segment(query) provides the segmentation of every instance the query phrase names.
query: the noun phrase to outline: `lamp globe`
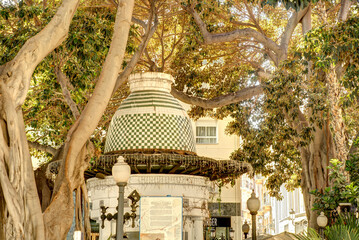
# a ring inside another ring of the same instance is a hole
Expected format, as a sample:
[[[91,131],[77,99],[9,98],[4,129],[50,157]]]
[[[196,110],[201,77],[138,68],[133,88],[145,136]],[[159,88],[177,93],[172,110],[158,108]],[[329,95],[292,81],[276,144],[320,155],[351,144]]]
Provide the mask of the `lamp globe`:
[[[242,230],[244,234],[248,234],[250,229],[250,227],[248,223],[247,222],[246,220],[245,222],[242,226]]]
[[[324,212],[321,212],[319,216],[317,218],[317,222],[318,226],[322,228],[326,227],[328,223],[328,219],[325,215]]]
[[[248,210],[252,213],[256,213],[259,209],[260,207],[260,203],[259,199],[255,196],[254,188],[251,195],[251,196],[247,201],[247,206]]]
[[[112,173],[113,177],[117,184],[122,183],[127,183],[128,180],[131,174],[131,169],[129,165],[125,162],[123,157],[121,156],[116,160],[118,160],[116,164],[112,167]]]

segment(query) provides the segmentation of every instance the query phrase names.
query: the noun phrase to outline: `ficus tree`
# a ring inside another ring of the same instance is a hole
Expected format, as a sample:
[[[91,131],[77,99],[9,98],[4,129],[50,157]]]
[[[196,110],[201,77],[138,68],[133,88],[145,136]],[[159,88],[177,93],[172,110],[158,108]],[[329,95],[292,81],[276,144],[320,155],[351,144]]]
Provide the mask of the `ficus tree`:
[[[136,5],[142,9],[137,12],[140,18],[131,16],[135,5],[133,0],[119,1],[92,1],[80,4],[78,0],[50,1],[40,1],[2,2],[1,7],[1,50],[2,54],[0,70],[0,147],[0,213],[1,217],[0,239],[64,239],[72,223],[74,207],[73,193],[76,192],[77,222],[77,227],[81,228],[82,205],[85,209],[85,223],[88,217],[88,205],[86,201],[82,204],[81,199],[87,200],[83,173],[88,168],[89,162],[94,153],[96,143],[91,139],[101,120],[108,121],[102,118],[109,101],[131,72],[157,26],[157,13],[160,6],[153,1],[144,1]],[[52,161],[59,161],[61,166],[50,190],[44,178],[38,178],[36,183],[31,160],[29,146],[34,149],[44,150],[53,156]],[[85,224],[85,230],[89,234],[89,225]]]
[[[137,1],[132,15],[132,1],[94,1],[78,6],[78,1],[64,0],[61,4],[56,1],[25,1],[10,10],[4,5],[1,14],[2,26],[1,47],[2,55],[0,73],[1,121],[0,148],[1,216],[2,226],[0,238],[53,239],[64,238],[72,222],[73,206],[72,193],[76,192],[77,213],[81,213],[81,205],[88,211],[86,203],[82,205],[79,200],[86,197],[83,173],[91,159],[98,150],[108,121],[118,102],[126,95],[126,89],[116,93],[136,66],[139,71],[165,71],[175,76],[177,82],[171,93],[184,102],[198,106],[193,108],[192,116],[200,116],[209,113],[218,118],[230,115],[234,120],[228,128],[228,132],[240,135],[244,141],[242,147],[232,155],[234,159],[251,162],[257,172],[269,177],[268,186],[275,196],[280,185],[286,183],[292,186],[301,185],[305,197],[308,218],[312,227],[316,219],[310,210],[313,199],[307,192],[329,185],[326,167],[329,159],[336,157],[345,160],[350,141],[345,137],[346,131],[356,135],[356,122],[350,119],[355,116],[356,101],[350,101],[345,105],[349,111],[342,112],[343,106],[340,96],[353,88],[350,74],[355,75],[356,59],[331,56],[327,49],[318,47],[324,38],[327,47],[334,43],[339,52],[354,56],[355,48],[341,45],[344,35],[331,35],[340,21],[346,20],[352,2],[344,0],[339,4],[334,2],[282,1],[285,8],[277,6],[277,1],[268,2],[277,8],[256,2],[238,1]],[[62,165],[51,187],[42,172],[37,172],[37,193],[30,159],[29,146],[46,152]],[[328,28],[307,38],[304,47],[298,49],[304,35],[311,29],[327,23]],[[350,37],[355,47],[355,35]],[[322,56],[328,56],[323,66]],[[77,228],[80,224],[82,219],[77,219]]]
[[[198,31],[187,38],[178,55],[172,70],[177,78],[177,88],[172,88],[172,94],[184,102],[197,106],[191,112],[196,116],[202,116],[209,113],[216,117],[231,116],[234,120],[228,127],[228,132],[242,137],[242,146],[232,155],[233,159],[251,162],[256,172],[268,177],[267,184],[273,196],[280,197],[279,188],[284,183],[290,188],[301,186],[306,206],[306,213],[311,227],[316,227],[316,213],[311,210],[315,198],[309,192],[316,189],[322,191],[331,184],[328,177],[328,167],[330,159],[335,158],[346,161],[353,140],[357,134],[358,124],[354,109],[358,106],[356,100],[342,101],[346,95],[354,96],[356,64],[357,39],[354,20],[347,20],[350,14],[357,14],[356,10],[350,11],[351,1],[344,1],[340,3],[323,1],[315,2],[288,1],[278,5],[274,8],[257,2],[237,1],[192,1],[181,4],[192,18],[192,28]],[[189,58],[190,59],[181,65],[181,58]],[[343,44],[350,41],[350,45]]]

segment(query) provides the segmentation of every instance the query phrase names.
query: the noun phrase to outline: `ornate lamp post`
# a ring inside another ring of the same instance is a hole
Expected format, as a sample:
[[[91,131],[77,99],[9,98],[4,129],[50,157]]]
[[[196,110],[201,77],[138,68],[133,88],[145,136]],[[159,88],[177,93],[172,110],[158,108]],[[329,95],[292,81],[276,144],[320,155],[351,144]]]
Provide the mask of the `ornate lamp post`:
[[[112,170],[112,174],[114,178],[114,179],[119,187],[118,209],[117,219],[116,226],[116,240],[123,240],[123,227],[124,205],[124,189],[126,185],[131,173],[131,169],[129,165],[128,164],[124,162],[124,158],[120,156],[117,163],[113,166]]]
[[[289,211],[290,217],[290,221],[291,219],[293,226],[294,224],[295,216],[295,212],[293,208]]]
[[[245,238],[246,240],[247,238],[247,236],[249,232],[250,228],[250,227],[247,222],[246,220],[245,222],[242,226],[242,230],[244,234]]]
[[[322,239],[324,239],[324,231],[323,231],[326,226],[328,222],[328,218],[325,216],[324,212],[321,212],[319,216],[317,218],[317,223],[320,228],[319,231],[320,229],[320,234]]]
[[[252,216],[252,239],[255,240],[256,240],[256,219],[257,211],[259,210],[260,206],[260,202],[258,198],[255,195],[254,188],[250,198],[247,201],[247,207],[250,212],[250,213]]]

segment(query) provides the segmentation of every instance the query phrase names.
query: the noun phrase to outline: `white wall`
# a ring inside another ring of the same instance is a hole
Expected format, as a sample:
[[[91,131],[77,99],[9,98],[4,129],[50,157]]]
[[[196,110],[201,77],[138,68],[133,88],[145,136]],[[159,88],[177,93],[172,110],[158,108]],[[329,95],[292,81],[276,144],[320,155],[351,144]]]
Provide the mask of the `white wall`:
[[[280,191],[283,196],[283,200],[279,201],[274,198],[272,199],[273,213],[273,218],[275,222],[275,233],[277,234],[282,232],[287,231],[294,233],[298,233],[306,229],[307,219],[306,221],[305,208],[304,203],[303,196],[300,189],[296,189],[292,192],[287,191],[283,185],[280,190]],[[289,214],[292,208],[296,214],[293,215]]]

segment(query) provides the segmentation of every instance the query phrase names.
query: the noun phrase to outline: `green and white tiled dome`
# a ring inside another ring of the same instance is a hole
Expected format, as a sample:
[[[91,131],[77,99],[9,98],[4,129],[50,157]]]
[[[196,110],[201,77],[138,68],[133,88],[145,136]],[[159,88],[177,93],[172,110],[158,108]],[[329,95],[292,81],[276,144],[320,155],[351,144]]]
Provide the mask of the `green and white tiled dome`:
[[[150,72],[146,73],[134,74],[129,77],[129,82],[131,93],[126,100],[123,101],[113,117],[107,135],[104,154],[113,153],[122,153],[145,152],[151,153],[166,152],[174,152],[188,154],[195,154],[195,148],[194,137],[190,120],[186,112],[177,100],[170,94],[171,86],[174,80],[172,76],[168,74]]]

